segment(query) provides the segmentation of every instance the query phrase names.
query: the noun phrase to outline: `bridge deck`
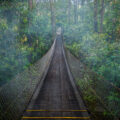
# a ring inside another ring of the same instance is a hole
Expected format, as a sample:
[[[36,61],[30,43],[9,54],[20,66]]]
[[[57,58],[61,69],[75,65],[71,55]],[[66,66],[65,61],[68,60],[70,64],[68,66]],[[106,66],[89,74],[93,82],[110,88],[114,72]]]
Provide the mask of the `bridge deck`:
[[[25,112],[22,118],[22,120],[26,119],[30,120],[29,119],[35,120],[33,119],[47,119],[45,120],[54,119],[70,119],[68,120],[74,119],[78,120],[83,119],[90,119],[89,116],[85,116],[82,114],[88,111],[86,109],[80,108],[76,97],[72,86],[70,82],[66,66],[65,61],[62,50],[62,40],[60,35],[58,35],[56,42],[55,50],[52,61],[51,62],[50,67],[47,74],[45,78],[42,86],[36,97],[33,99],[32,100],[29,106]]]

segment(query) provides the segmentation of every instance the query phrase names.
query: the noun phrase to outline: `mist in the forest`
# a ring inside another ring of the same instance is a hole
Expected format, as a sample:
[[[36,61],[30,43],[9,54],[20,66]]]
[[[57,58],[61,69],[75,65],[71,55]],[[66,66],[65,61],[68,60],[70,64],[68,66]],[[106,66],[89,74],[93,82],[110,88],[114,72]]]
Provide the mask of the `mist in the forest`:
[[[13,79],[17,75],[27,69],[43,57],[49,50],[52,44],[56,37],[56,31],[59,27],[62,29],[62,33],[63,43],[66,49],[83,65],[80,66],[85,66],[84,77],[81,81],[78,77],[77,85],[79,86],[84,90],[83,94],[85,101],[87,101],[88,106],[94,110],[93,106],[97,98],[91,94],[90,88],[83,88],[81,87],[82,83],[87,81],[86,85],[91,85],[98,96],[107,100],[109,107],[113,108],[117,107],[112,111],[112,116],[118,116],[120,110],[119,108],[120,104],[115,105],[116,103],[120,103],[119,94],[118,92],[120,88],[120,0],[26,0],[0,0],[0,85],[1,87]],[[102,116],[110,116],[111,113],[105,111],[101,111]],[[109,94],[105,93],[103,97],[104,90],[110,90],[107,88],[114,88],[115,90],[112,89]],[[91,78],[87,77],[89,76],[94,76]],[[98,87],[98,83],[101,83]],[[104,81],[104,84],[101,82]],[[89,72],[85,72],[88,70]]]

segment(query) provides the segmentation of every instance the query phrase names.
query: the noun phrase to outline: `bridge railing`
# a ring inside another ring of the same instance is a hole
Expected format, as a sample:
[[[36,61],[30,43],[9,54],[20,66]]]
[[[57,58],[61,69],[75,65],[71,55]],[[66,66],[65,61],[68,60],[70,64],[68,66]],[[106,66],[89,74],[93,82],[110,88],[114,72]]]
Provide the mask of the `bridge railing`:
[[[66,55],[69,66],[73,76],[78,86],[81,90],[83,95],[83,97],[89,95],[90,95],[94,97],[90,99],[94,99],[95,96],[96,102],[95,104],[94,102],[94,111],[97,112],[104,112],[104,110],[109,110],[107,111],[113,115],[115,120],[119,118],[120,118],[120,91],[111,84],[102,78],[98,75],[87,68],[76,58],[66,49]],[[91,111],[93,111],[92,109]]]
[[[3,86],[0,90],[0,120],[19,120],[21,116],[28,104],[37,86],[42,78],[43,74],[44,74],[45,70],[49,68],[50,62],[52,58],[54,51],[56,41],[55,40],[50,50],[36,63],[28,69],[19,74],[12,80]]]

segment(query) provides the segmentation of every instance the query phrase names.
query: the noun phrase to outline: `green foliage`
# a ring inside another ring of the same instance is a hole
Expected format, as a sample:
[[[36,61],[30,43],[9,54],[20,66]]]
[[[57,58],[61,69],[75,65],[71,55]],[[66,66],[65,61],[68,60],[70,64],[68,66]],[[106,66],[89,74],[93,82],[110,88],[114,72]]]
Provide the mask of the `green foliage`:
[[[100,21],[101,15],[101,1],[103,0],[98,0],[97,12],[98,32],[94,32],[94,21],[95,17],[94,12],[94,1],[90,0],[86,0],[85,4],[81,4],[81,0],[79,0],[77,7],[77,12],[75,13],[75,9],[74,0],[71,1],[71,7],[68,0],[57,0],[53,3],[56,22],[56,27],[62,26],[64,33],[63,37],[67,48],[85,64],[91,69],[95,72],[104,77],[106,81],[110,83],[112,82],[116,87],[120,88],[120,13],[119,15],[120,9],[120,0],[104,0],[104,5],[105,9],[103,17],[103,30],[101,33],[100,29],[101,25]],[[0,85],[8,81],[14,76],[35,62],[45,54],[50,47],[52,42],[51,37],[52,39],[51,22],[51,14],[49,1],[44,1],[46,2],[40,0],[36,7],[32,10],[28,9],[28,1],[22,0],[16,1],[18,0],[1,0],[0,3],[0,50]],[[119,102],[119,95],[115,91],[111,91],[111,94],[106,97],[111,104],[115,101]],[[91,95],[91,94],[88,88],[89,93],[86,90],[85,96],[85,100],[94,106],[96,99],[95,97]],[[75,23],[75,19],[74,17],[76,13],[77,17],[77,23]],[[80,84],[86,81],[82,81],[78,83],[81,87],[85,87]],[[117,115],[120,111],[114,111],[114,114]],[[93,84],[91,79],[88,84]],[[104,114],[106,115],[108,114],[105,110]]]
[[[103,19],[103,30],[104,31],[100,32],[100,26],[101,26],[100,22],[101,14],[100,16],[101,8],[101,0],[98,0],[97,23],[98,21],[98,32],[94,32],[94,13],[93,8],[94,10],[94,4],[93,2],[88,0],[85,5],[79,5],[77,13],[78,13],[78,23],[74,25],[74,6],[71,6],[71,22],[69,25],[66,17],[66,22],[62,23],[64,27],[64,37],[65,43],[68,49],[78,58],[93,71],[100,75],[103,78],[110,83],[112,83],[118,88],[120,88],[120,13],[119,15],[120,7],[120,1],[118,0],[112,1],[106,0],[104,4],[105,4],[105,9]],[[118,103],[119,103],[120,99],[119,95],[114,91],[110,91],[112,92],[111,94],[106,96],[108,99],[110,105],[112,104],[113,109],[114,108],[116,107],[116,111],[113,111],[113,114],[117,116],[119,114],[120,110],[120,105],[116,105],[112,103]],[[94,100],[89,92],[88,91],[88,95],[85,95],[85,97],[86,101],[93,101],[94,103]],[[85,80],[84,83],[78,83],[80,87],[83,87],[82,84],[85,84]],[[105,113],[107,117],[107,114],[109,117],[108,113]],[[67,12],[66,15],[68,15]]]
[[[93,33],[95,34],[88,34],[81,39],[83,40],[78,40],[78,42],[74,42],[69,46],[67,47],[78,57],[80,57],[84,62],[86,64],[96,72],[101,75],[105,77],[108,81],[112,82],[117,86],[119,87],[120,83],[119,84],[120,74],[119,76],[120,70],[120,61],[119,63],[120,57],[120,46],[119,42],[113,42],[111,43],[106,41],[108,35],[104,34],[99,34]],[[81,53],[83,55],[81,58]]]
[[[39,59],[47,52],[50,47],[52,42],[51,35],[50,16],[47,16],[48,12],[50,15],[50,13],[49,9],[43,8],[41,4],[37,7],[35,8],[31,11],[29,11],[28,6],[26,1],[22,0],[23,1],[15,1],[13,5],[13,1],[10,1],[2,2],[2,5],[0,9],[0,34],[1,32],[0,36],[0,50],[1,48],[0,55],[0,85],[1,85],[12,79],[15,75],[28,67]]]

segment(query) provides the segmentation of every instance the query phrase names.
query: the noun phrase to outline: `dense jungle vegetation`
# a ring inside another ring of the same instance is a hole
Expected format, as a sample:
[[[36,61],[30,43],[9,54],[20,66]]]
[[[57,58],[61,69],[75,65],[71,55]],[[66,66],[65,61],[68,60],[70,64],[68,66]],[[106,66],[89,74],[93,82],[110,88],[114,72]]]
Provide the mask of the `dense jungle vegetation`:
[[[71,52],[75,56],[84,64],[94,72],[101,76],[101,77],[112,85],[120,91],[120,0],[0,0],[0,85],[2,85],[13,78],[16,74],[22,71],[27,68],[41,58],[49,49],[55,36],[55,32],[58,27],[61,27],[63,31],[63,36],[65,45]],[[110,102],[112,101],[116,101],[120,103],[119,94],[112,91],[111,95],[107,96]],[[114,114],[118,114],[120,111],[115,112]]]
[[[0,55],[0,81],[4,81],[8,80],[15,74],[36,61],[38,59],[50,48],[51,42],[51,38],[52,34],[51,30],[55,26],[62,26],[64,29],[64,38],[68,48],[87,65],[99,74],[105,77],[109,81],[113,83],[118,87],[120,87],[120,80],[119,82],[120,76],[120,41],[119,43],[120,36],[120,1],[118,0],[58,0],[54,0],[53,8],[50,7],[50,3],[46,0],[44,2],[41,0],[36,0],[38,1],[33,0],[33,2],[29,1],[19,0],[20,1],[12,0],[2,0],[0,4],[0,48],[1,48]],[[51,19],[52,21],[52,28],[51,27]],[[52,14],[52,19],[50,18]],[[36,4],[41,3],[38,5]]]
[[[16,1],[18,0],[4,0],[0,2],[0,85],[1,85],[10,80],[18,73],[25,69],[32,64],[42,57],[47,51],[50,47],[52,42],[51,28],[50,17],[50,13],[48,8],[39,4],[39,7],[35,6],[35,2],[31,4],[30,1],[22,0]]]
[[[113,83],[118,87],[120,87],[120,36],[120,1],[118,0],[94,0],[94,3],[89,0],[87,1],[83,0],[80,2],[76,0],[74,6],[68,6],[71,8],[68,8],[68,13],[71,15],[68,15],[68,23],[70,24],[65,24],[65,20],[64,23],[65,29],[65,33],[64,35],[66,43],[68,47],[72,52],[74,54],[78,57],[88,66],[96,72],[101,75],[105,77],[106,80]]]

